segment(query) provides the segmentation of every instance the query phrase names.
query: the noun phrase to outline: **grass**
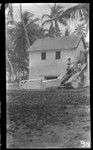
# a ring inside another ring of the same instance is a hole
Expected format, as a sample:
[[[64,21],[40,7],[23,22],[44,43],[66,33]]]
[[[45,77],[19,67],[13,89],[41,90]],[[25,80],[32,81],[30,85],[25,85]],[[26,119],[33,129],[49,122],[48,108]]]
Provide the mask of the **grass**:
[[[77,90],[73,90],[69,89],[70,90],[64,89],[47,89],[49,90],[40,91],[34,90],[36,91],[26,90],[12,90],[7,91],[7,132],[13,136],[16,136],[16,133],[19,133],[18,138],[19,136],[20,135],[25,134],[27,138],[29,136],[35,135],[38,133],[39,135],[43,133],[46,125],[50,125],[49,126],[53,125],[57,125],[61,124],[61,127],[64,123],[64,125],[70,127],[70,123],[74,121],[76,116],[78,115],[79,118],[84,118],[84,116],[87,117],[87,115],[83,110],[83,112],[77,109],[78,107],[85,106],[90,104],[89,91],[89,89],[85,89],[81,90],[82,89]]]
[[[62,121],[66,123],[66,120],[72,119],[73,118],[73,114],[71,115],[67,115],[66,109],[66,105],[74,105],[74,107],[78,105],[89,105],[90,101],[89,102],[89,97],[87,93],[89,93],[88,89],[86,89],[82,91],[76,91],[76,92],[72,90],[67,90],[49,89],[51,90],[41,91],[29,91],[31,90],[25,91],[26,90],[20,91],[7,91],[7,97],[8,101],[7,106],[7,114],[9,118],[10,122],[10,126],[9,131],[14,132],[17,130],[19,125],[22,124],[32,129],[42,129],[42,128],[45,124],[57,122],[61,120]],[[65,117],[63,117],[64,115]],[[65,118],[65,120],[63,119]]]

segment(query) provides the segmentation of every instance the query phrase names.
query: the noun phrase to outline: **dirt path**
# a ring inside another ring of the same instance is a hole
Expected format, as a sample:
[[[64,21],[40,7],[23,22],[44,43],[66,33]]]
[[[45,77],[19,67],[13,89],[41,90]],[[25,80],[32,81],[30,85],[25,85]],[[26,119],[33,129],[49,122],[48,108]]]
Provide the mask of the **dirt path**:
[[[73,108],[73,106],[69,105],[67,108],[67,115],[63,116],[65,117],[65,122],[60,119],[60,121],[55,121],[55,123],[47,124],[43,127],[43,129],[39,131],[34,129],[32,130],[28,128],[25,126],[21,125],[14,136],[9,134],[8,132],[7,137],[7,147],[12,148],[39,148],[44,147],[42,148],[48,147],[46,148],[51,147],[56,148],[54,147],[60,148],[58,147],[65,148],[79,148],[85,146],[81,143],[83,139],[84,142],[91,142],[90,135],[90,107],[88,106],[78,106],[77,108]],[[75,114],[74,117],[69,120],[68,117],[69,116],[73,115],[71,114]]]

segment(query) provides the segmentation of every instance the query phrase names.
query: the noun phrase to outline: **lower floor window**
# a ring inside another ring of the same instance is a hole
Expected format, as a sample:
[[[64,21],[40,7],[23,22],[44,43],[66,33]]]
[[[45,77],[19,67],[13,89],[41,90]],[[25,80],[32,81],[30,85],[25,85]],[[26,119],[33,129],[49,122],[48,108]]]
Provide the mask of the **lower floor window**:
[[[45,76],[45,78],[44,76],[45,80],[57,79],[59,77],[57,76]]]

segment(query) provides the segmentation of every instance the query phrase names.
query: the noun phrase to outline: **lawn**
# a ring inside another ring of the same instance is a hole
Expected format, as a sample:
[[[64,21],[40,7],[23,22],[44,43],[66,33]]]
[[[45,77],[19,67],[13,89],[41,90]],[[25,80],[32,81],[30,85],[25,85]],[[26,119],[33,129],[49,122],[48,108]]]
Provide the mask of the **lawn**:
[[[81,133],[84,137],[80,137],[82,141],[85,138],[89,138],[86,140],[90,140],[90,108],[90,103],[89,90],[90,89],[86,88],[82,90],[81,89],[77,90],[67,89],[51,89],[42,91],[20,90],[7,91],[7,141],[8,139],[7,146],[10,148],[18,148],[47,147],[65,147],[67,148],[71,146],[73,147],[80,146],[80,140],[75,140],[75,136],[78,138],[78,137]],[[72,144],[70,143],[74,140],[78,142],[73,144]],[[70,139],[74,139],[71,141],[69,142]],[[86,134],[87,131],[87,136]],[[79,141],[79,146],[78,144]]]

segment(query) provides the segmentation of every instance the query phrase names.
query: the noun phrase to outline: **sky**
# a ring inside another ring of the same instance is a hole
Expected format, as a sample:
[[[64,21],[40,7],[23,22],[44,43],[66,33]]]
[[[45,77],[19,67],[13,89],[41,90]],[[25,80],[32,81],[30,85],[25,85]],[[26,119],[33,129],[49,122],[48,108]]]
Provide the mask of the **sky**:
[[[50,14],[50,10],[49,6],[51,6],[55,4],[53,3],[21,3],[22,7],[22,10],[23,12],[26,11],[32,12],[34,15],[34,17],[37,17],[42,18],[42,15],[45,14]],[[20,4],[17,4],[17,3],[13,5],[14,7],[14,18],[16,21],[20,20]],[[65,7],[65,9],[75,5],[77,5],[77,3],[73,4],[74,3],[57,3],[60,5]],[[59,28],[60,27],[62,33],[64,34],[65,30],[65,27],[61,24],[59,24]],[[46,29],[50,28],[49,27],[49,24],[47,24],[42,27]],[[41,25],[42,23],[42,21],[37,22]]]
[[[28,11],[34,14],[34,17],[38,17],[41,18],[43,14],[50,14],[50,10],[49,6],[53,5],[55,3],[21,3],[22,7],[22,11],[25,12],[23,11]],[[12,3],[14,15],[14,20],[19,21],[20,21],[20,3],[13,3],[15,4]],[[79,3],[56,3],[62,6],[64,6],[64,9],[66,9],[74,6],[78,4]],[[65,32],[65,27],[64,26],[59,24],[59,26],[63,33]],[[48,23],[45,27],[44,25],[44,28],[48,28],[49,27]],[[73,30],[74,25],[73,27],[74,24],[70,24],[70,25]],[[89,36],[88,34],[86,39],[89,41]],[[37,22],[41,25],[42,21]]]
[[[40,17],[41,18],[43,14],[47,13],[48,15],[50,12],[49,4],[50,6],[54,4],[55,3],[21,3],[23,12],[26,11],[27,11],[31,12],[35,14],[35,17]],[[19,12],[20,8],[19,4],[20,5],[19,3],[15,3],[14,5],[13,3],[14,11],[14,17],[16,20],[20,20],[20,10]],[[68,8],[76,5],[79,3],[56,3],[58,4],[65,7],[66,8]]]

